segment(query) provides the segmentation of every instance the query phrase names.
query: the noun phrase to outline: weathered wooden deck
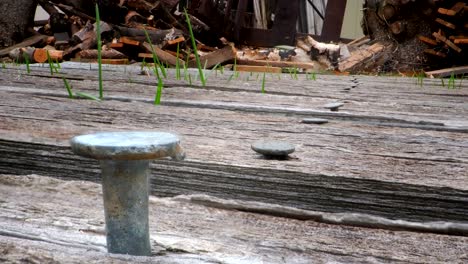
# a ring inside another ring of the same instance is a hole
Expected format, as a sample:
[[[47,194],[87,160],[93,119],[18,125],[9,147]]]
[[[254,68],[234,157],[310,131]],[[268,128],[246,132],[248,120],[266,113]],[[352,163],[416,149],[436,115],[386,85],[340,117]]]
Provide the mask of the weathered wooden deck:
[[[253,217],[276,223],[255,231],[260,236],[291,223],[290,218],[315,220],[290,224],[298,230],[312,230],[316,225],[318,232],[336,232],[336,238],[318,247],[317,243],[306,231],[285,237],[280,241],[272,239],[269,248],[278,250],[277,255],[262,250],[263,244],[241,231],[235,234],[242,242],[218,238],[217,247],[225,263],[233,242],[252,248],[252,256],[273,255],[265,262],[278,263],[283,254],[290,257],[299,253],[298,263],[309,258],[349,263],[366,261],[389,262],[397,261],[408,262],[427,262],[466,260],[466,237],[399,231],[371,230],[364,227],[439,233],[468,236],[468,83],[457,84],[457,89],[443,88],[440,80],[425,80],[422,88],[412,78],[317,75],[317,81],[308,80],[301,74],[297,80],[288,75],[267,75],[266,94],[261,93],[261,75],[244,73],[230,81],[231,72],[210,74],[207,87],[189,86],[183,81],[176,81],[172,71],[166,82],[161,106],[152,105],[155,88],[155,77],[139,75],[140,67],[105,67],[105,101],[69,100],[60,75],[51,76],[48,68],[33,67],[30,75],[15,66],[0,70],[0,174],[17,175],[34,174],[62,179],[78,185],[85,184],[69,180],[87,180],[99,182],[98,163],[72,155],[67,142],[72,136],[90,132],[116,130],[161,130],[179,134],[188,159],[181,162],[162,160],[153,163],[152,193],[157,196],[196,195],[185,199],[183,203],[169,199],[175,208],[169,209],[162,225],[169,225],[171,217],[188,214],[195,219],[194,226],[207,225],[200,218],[216,218],[219,213],[238,219]],[[17,244],[28,241],[60,261],[59,257],[46,250],[41,243],[49,243],[57,238],[33,243],[34,234],[14,237],[8,234],[21,233],[16,219],[9,214],[22,209],[0,210],[0,249],[5,245],[13,245],[21,252],[28,251]],[[75,90],[97,94],[97,76],[94,65],[65,64],[61,70]],[[289,160],[265,159],[250,150],[250,143],[263,138],[287,140],[298,147]],[[21,192],[28,201],[36,200],[25,182],[25,189],[10,189],[9,181],[22,182],[18,178],[5,176],[0,199],[13,207],[15,203],[7,193]],[[38,206],[38,211],[27,211],[28,218],[61,218],[60,213],[44,214],[49,209]],[[205,262],[213,261],[217,251],[204,246],[188,253],[203,256]],[[324,117],[330,119],[330,123],[323,125],[302,124],[301,120],[307,117]],[[71,252],[80,252],[78,236],[59,245]],[[391,239],[392,252],[373,254],[371,240],[384,248]],[[322,105],[336,101],[346,102],[339,112],[328,112]],[[226,211],[221,208],[227,208],[287,217],[279,218]],[[173,232],[187,241],[198,235],[177,228]],[[71,219],[67,212],[82,205],[65,204],[62,210],[64,219]],[[191,215],[183,206],[199,206],[205,213]],[[219,226],[206,240],[216,240],[216,234],[232,232]],[[79,209],[95,214],[102,212],[97,205]],[[90,199],[84,188],[73,189],[86,199]],[[45,221],[42,228],[58,229],[58,225]],[[104,258],[101,238],[96,254]],[[396,241],[405,241],[406,247],[396,247]],[[38,180],[33,177],[34,186],[40,191]],[[151,236],[158,241],[161,230]],[[244,223],[237,228],[246,228],[251,223]],[[316,224],[315,221],[342,225]],[[358,236],[362,243],[352,242]],[[224,199],[215,203],[213,197]],[[85,248],[92,248],[87,241]],[[362,227],[347,227],[342,224]]]

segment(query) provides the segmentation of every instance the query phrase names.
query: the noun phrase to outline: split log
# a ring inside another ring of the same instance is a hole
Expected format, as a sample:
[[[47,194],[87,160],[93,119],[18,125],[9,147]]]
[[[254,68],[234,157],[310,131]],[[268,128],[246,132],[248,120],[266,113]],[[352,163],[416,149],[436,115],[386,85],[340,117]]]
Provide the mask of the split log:
[[[167,52],[166,52],[157,46],[153,44],[152,48],[149,43],[145,42],[142,45],[149,54],[145,55],[141,55],[144,57],[147,58],[153,58],[152,53],[154,51],[160,62],[169,64],[169,65],[173,66],[177,65],[177,61],[180,66],[182,66],[186,63],[184,61],[171,54]]]
[[[34,50],[33,57],[34,61],[39,63],[43,63],[48,61],[48,55],[52,61],[62,61],[63,59],[63,51],[61,50],[55,50],[49,49],[37,48]]]
[[[203,68],[206,64],[206,68],[211,68],[216,65],[219,64],[224,63],[224,62],[233,60],[236,56],[237,52],[235,48],[229,45],[221,49],[214,51],[202,56],[201,55],[199,59]],[[197,64],[195,59],[189,61],[188,66],[189,67],[197,67]]]
[[[238,65],[245,65],[262,66],[266,66],[285,68],[291,68],[308,69],[315,70],[318,68],[317,64],[313,62],[310,63],[304,62],[280,61],[255,60],[244,60],[238,59],[237,62]]]
[[[102,49],[101,51],[101,55],[102,59],[124,59],[128,57],[124,54],[116,50],[112,49]],[[98,57],[98,50],[93,49],[91,50],[83,50],[76,54],[76,58],[87,59],[91,59],[96,60]]]

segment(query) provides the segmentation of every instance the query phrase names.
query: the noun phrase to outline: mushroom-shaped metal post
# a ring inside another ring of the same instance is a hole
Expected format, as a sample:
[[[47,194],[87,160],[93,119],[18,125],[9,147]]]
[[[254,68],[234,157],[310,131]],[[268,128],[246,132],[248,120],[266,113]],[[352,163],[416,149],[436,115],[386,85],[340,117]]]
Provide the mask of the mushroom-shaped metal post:
[[[151,255],[151,248],[149,235],[148,212],[149,188],[149,164],[150,160],[167,157],[180,160],[186,157],[180,146],[178,137],[170,133],[156,132],[104,132],[100,133],[77,136],[70,141],[73,152],[78,155],[99,160],[101,168],[107,239],[108,253],[114,253],[147,256]]]

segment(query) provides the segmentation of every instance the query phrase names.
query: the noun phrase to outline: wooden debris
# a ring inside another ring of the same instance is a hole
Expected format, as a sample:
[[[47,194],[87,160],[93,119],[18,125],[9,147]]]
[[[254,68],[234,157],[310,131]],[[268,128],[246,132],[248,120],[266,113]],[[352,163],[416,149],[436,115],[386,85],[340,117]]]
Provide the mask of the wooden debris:
[[[438,45],[437,41],[430,38],[424,36],[418,35],[418,39],[427,44],[432,46],[436,46]]]
[[[433,49],[426,49],[425,48],[424,53],[440,57],[441,58],[446,58],[447,55],[445,53],[438,51],[437,51]]]
[[[448,28],[455,30],[456,28],[456,26],[455,25],[444,20],[439,18],[435,18],[437,19],[435,21],[440,24]]]
[[[232,60],[236,57],[236,54],[237,50],[233,47],[229,45],[221,49],[212,52],[202,56],[200,56],[200,59],[201,65],[205,66],[206,64],[206,68],[210,68],[218,64],[219,64]],[[189,61],[188,66],[191,67],[197,67],[197,64],[195,59],[193,59]]]
[[[445,43],[446,44],[451,48],[459,53],[462,51],[461,49],[452,42],[445,37],[440,34],[436,32],[434,32],[433,35],[436,39],[440,41]]]
[[[265,66],[261,66],[243,65],[236,65],[236,69],[237,71],[246,72],[258,72],[277,73],[282,73],[282,68],[278,67]]]
[[[352,70],[360,65],[364,64],[368,59],[371,59],[379,53],[383,51],[385,49],[385,45],[381,43],[376,43],[364,49],[361,49],[355,52],[348,58],[342,61],[339,65],[338,69],[343,72],[348,71],[352,71]]]
[[[9,54],[10,51],[16,48],[21,48],[31,46],[43,41],[45,41],[50,37],[48,36],[38,34],[40,35],[35,35],[26,39],[23,41],[15,45],[0,50],[0,56],[4,56]]]
[[[178,43],[185,42],[185,38],[182,36],[175,39],[166,41],[168,42],[166,43],[169,45],[174,45]]]
[[[131,38],[123,36],[124,37],[120,37],[119,42],[127,45],[138,46],[140,45],[140,42]]]
[[[455,39],[454,42],[456,44],[468,44],[468,38],[465,38],[461,39]]]
[[[114,49],[102,49],[101,51],[101,55],[102,59],[124,59],[128,57],[124,54]],[[98,57],[98,51],[94,49],[87,49],[89,50],[84,50],[79,52],[76,56],[77,58],[90,59],[97,59]]]
[[[463,74],[467,74],[468,72],[468,66],[462,66],[460,67],[456,67],[443,69],[432,71],[425,72],[426,76],[431,77],[440,78],[449,76],[453,74],[458,75]]]
[[[272,67],[289,68],[310,69],[314,70],[318,68],[317,67],[316,63],[310,62],[303,62],[281,61],[277,61],[255,60],[241,60],[237,59],[237,65],[246,65],[261,66]]]
[[[34,51],[33,55],[33,59],[34,61],[39,63],[43,63],[48,61],[48,54],[50,58],[50,59],[54,61],[62,61],[63,59],[63,51],[61,50],[50,50],[42,48],[36,48]]]
[[[151,55],[149,58],[153,58],[152,55],[153,49],[160,62],[170,64],[168,65],[174,66],[176,65],[178,60],[179,65],[184,65],[185,63],[184,61],[169,53],[163,50],[157,46],[153,44],[152,49],[150,44],[146,42],[145,41],[142,45],[146,51],[147,52]],[[141,53],[139,53],[138,56],[141,57],[140,55],[145,56],[149,56],[147,55],[148,54],[144,55]]]

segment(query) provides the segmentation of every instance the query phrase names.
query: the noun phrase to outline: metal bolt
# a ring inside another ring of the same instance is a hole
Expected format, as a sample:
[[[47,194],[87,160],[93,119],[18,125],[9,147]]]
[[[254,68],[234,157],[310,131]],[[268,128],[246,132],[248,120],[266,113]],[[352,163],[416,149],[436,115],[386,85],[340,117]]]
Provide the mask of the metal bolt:
[[[114,253],[147,256],[151,255],[151,249],[149,233],[148,205],[149,195],[149,164],[150,160],[166,157],[171,157],[178,160],[184,159],[185,155],[180,146],[178,137],[170,133],[156,132],[105,132],[100,133],[77,136],[70,141],[73,152],[78,155],[99,160],[101,168],[104,206],[105,212],[107,247],[109,253]]]

